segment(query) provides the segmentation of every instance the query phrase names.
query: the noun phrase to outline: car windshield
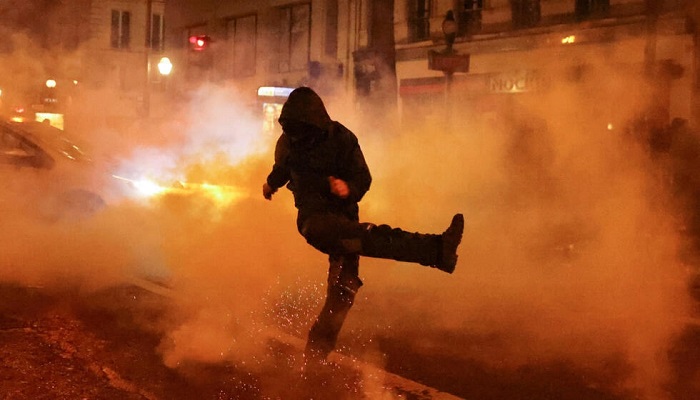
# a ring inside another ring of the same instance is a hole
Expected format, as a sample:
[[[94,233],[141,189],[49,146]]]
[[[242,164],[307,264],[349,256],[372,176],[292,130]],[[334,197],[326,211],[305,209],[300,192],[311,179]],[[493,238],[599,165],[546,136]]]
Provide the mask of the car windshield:
[[[21,129],[29,134],[30,138],[38,142],[41,147],[50,152],[56,153],[71,160],[78,161],[91,161],[86,154],[81,148],[66,136],[62,130],[39,123],[23,123]]]

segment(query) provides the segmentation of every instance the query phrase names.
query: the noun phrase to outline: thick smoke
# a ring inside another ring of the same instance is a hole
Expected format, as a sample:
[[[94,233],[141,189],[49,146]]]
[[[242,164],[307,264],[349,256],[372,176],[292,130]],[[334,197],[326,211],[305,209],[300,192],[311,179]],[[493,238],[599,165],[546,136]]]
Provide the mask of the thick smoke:
[[[638,100],[650,98],[643,85],[620,72],[600,65],[593,76],[608,76],[609,80],[583,80],[575,83],[557,82],[543,95],[512,99],[511,114],[496,114],[491,121],[450,130],[432,129],[401,133],[400,140],[381,143],[381,154],[395,155],[383,158],[374,194],[369,196],[371,214],[367,218],[425,232],[442,232],[453,212],[464,212],[467,223],[457,270],[453,276],[442,276],[434,271],[379,261],[364,261],[366,300],[377,313],[352,320],[358,331],[387,329],[387,334],[434,356],[457,355],[510,371],[525,365],[567,362],[605,376],[604,366],[621,359],[630,366],[629,377],[620,381],[618,390],[638,390],[644,398],[662,398],[662,386],[668,378],[667,351],[674,336],[682,329],[687,311],[686,272],[678,255],[682,245],[678,212],[670,208],[668,185],[659,165],[650,162],[644,136],[622,125],[647,105]],[[454,339],[446,343],[441,335],[426,340],[422,327],[426,324]],[[610,99],[616,99],[615,110],[604,109]]]
[[[645,85],[601,65],[595,75],[611,77],[606,81],[554,82],[546,94],[512,99],[515,114],[486,116],[464,126],[456,117],[451,126],[415,129],[366,124],[343,99],[328,100],[329,113],[357,133],[375,180],[361,207],[362,219],[426,233],[442,233],[454,213],[464,212],[467,222],[457,270],[452,276],[421,266],[363,258],[360,272],[365,283],[341,337],[340,345],[351,347],[366,339],[359,352],[368,359],[381,359],[381,347],[370,340],[377,336],[409,345],[414,352],[465,357],[497,369],[513,370],[524,365],[564,361],[593,372],[612,360],[622,360],[631,371],[619,382],[619,390],[634,389],[647,398],[657,398],[667,375],[666,351],[686,315],[685,275],[678,257],[681,241],[677,221],[657,166],[651,162],[635,131],[623,127],[644,107]],[[39,286],[76,285],[92,290],[145,277],[168,285],[172,313],[155,323],[163,332],[162,351],[165,363],[174,367],[191,360],[203,362],[234,361],[255,369],[264,365],[268,341],[282,330],[303,338],[325,291],[326,257],[308,246],[296,231],[292,196],[283,188],[269,203],[262,198],[261,187],[272,163],[275,135],[263,132],[259,115],[242,101],[255,91],[226,84],[204,86],[184,97],[175,118],[156,124],[121,127],[85,120],[76,133],[113,174],[134,180],[144,176],[172,186],[164,194],[149,200],[116,199],[91,218],[47,221],[19,213],[3,217],[1,279]],[[4,204],[24,210],[27,197],[3,199]],[[94,94],[106,106],[109,92],[83,93],[84,100]],[[425,326],[454,338],[446,343],[443,335],[425,336]],[[13,181],[13,190],[23,194],[36,190]],[[616,98],[614,114],[600,105]],[[215,185],[224,191],[213,192],[202,185]]]

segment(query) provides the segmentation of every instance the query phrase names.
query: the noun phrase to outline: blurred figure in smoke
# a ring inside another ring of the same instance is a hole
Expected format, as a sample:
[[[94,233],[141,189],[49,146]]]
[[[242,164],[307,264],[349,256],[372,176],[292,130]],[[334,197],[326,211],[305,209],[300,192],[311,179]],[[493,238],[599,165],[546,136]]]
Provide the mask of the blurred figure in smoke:
[[[456,214],[444,234],[428,234],[412,233],[385,225],[359,222],[359,202],[370,187],[371,176],[356,136],[339,122],[331,120],[320,97],[309,87],[299,87],[292,92],[283,106],[279,120],[283,131],[276,144],[274,165],[263,186],[263,196],[269,200],[276,191],[285,184],[293,192],[295,205],[298,210],[297,225],[299,231],[309,244],[329,256],[328,286],[325,304],[310,330],[304,356],[311,360],[323,362],[336,345],[337,337],[358,290],[362,285],[359,275],[359,256],[364,256],[416,263],[452,273],[457,263],[457,248],[461,240],[464,222],[462,214]]]
[[[690,127],[687,120],[680,118],[674,118],[670,125],[666,130],[667,144],[664,149],[668,156],[670,166],[671,182],[674,195],[680,202],[684,214],[685,224],[685,230],[695,244],[696,249],[700,249],[700,177],[697,172],[700,168],[700,140],[697,132]],[[658,152],[662,150],[651,148]]]

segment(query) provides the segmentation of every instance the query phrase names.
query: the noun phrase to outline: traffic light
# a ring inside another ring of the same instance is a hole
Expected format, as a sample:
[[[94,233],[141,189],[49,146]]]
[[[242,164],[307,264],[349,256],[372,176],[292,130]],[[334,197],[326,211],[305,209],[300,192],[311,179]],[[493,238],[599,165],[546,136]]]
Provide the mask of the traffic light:
[[[211,41],[211,38],[207,35],[195,35],[189,37],[189,41],[192,51],[202,51],[206,49]]]

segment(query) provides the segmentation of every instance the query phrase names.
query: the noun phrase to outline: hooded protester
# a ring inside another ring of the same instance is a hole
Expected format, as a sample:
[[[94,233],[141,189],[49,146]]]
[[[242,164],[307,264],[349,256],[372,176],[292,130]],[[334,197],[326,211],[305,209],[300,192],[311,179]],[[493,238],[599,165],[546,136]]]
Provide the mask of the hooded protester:
[[[359,222],[359,202],[369,189],[372,179],[356,136],[348,128],[330,118],[321,98],[309,87],[300,87],[291,92],[282,109],[279,121],[283,131],[276,144],[274,165],[263,186],[263,196],[269,200],[278,189],[285,185],[293,193],[295,205],[298,210],[297,229],[310,245],[329,256],[328,284],[325,304],[310,330],[304,354],[309,360],[324,361],[335,346],[340,331],[362,282],[359,277],[359,257],[363,256],[415,263],[452,273],[457,263],[457,249],[461,241],[464,223],[462,214],[456,214],[447,230],[441,234],[427,234],[413,233],[385,225]]]

